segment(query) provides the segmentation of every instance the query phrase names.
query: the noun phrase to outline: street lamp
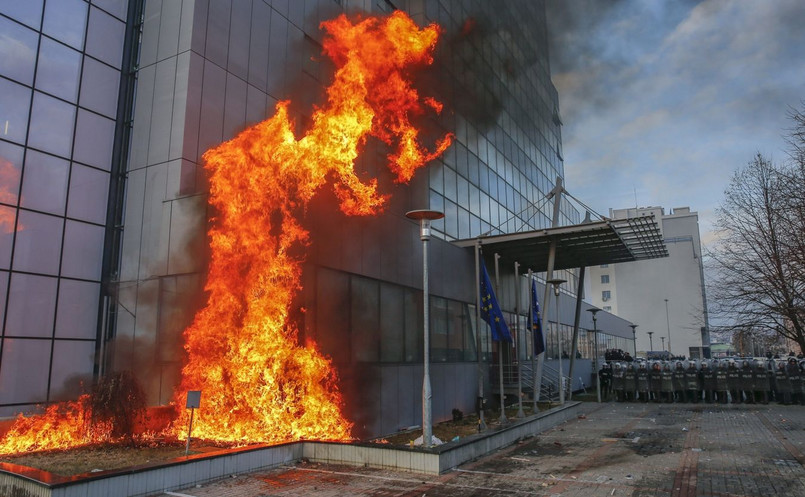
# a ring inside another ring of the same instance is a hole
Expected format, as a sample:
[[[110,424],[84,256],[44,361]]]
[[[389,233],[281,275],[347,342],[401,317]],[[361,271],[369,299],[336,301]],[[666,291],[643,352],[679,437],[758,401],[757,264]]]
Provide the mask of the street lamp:
[[[639,325],[632,324],[628,326],[632,327],[633,336],[634,354],[633,358],[635,358],[635,360],[637,356],[636,349],[636,329]]]
[[[563,279],[550,279],[546,283],[553,285],[555,298],[557,339],[559,351],[559,364],[558,368],[559,384],[560,404],[564,405],[565,393],[565,388],[563,375],[562,356],[563,356],[561,335],[559,313],[559,305],[560,285],[567,281]]]
[[[593,372],[595,380],[596,386],[597,400],[599,404],[601,401],[601,396],[600,383],[598,374],[597,359],[599,351],[598,350],[597,327],[597,321],[596,314],[601,310],[594,308],[592,309],[587,309],[587,311],[591,313],[594,326],[593,334],[594,344],[593,365]]]
[[[671,344],[670,328],[669,311],[668,303],[669,301],[668,299],[664,299],[665,303],[666,311],[667,331],[667,335],[669,343],[669,350],[673,355]]]
[[[649,336],[650,342],[650,346],[649,350],[652,351],[653,351],[653,345],[652,336],[654,332],[647,332],[647,333]]]
[[[429,370],[429,301],[427,243],[430,238],[430,221],[445,217],[442,212],[429,210],[414,210],[406,213],[407,218],[420,221],[420,237],[423,243],[423,303],[424,325],[424,359],[422,398],[423,440],[423,447],[430,447],[432,443],[432,419],[431,406],[432,394]]]

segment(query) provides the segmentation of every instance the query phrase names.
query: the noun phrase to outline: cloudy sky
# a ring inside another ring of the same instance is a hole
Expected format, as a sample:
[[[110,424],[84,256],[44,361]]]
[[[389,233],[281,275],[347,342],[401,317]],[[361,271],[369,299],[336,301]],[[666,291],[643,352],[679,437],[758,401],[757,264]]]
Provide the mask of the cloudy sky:
[[[548,0],[552,76],[560,95],[567,190],[605,216],[611,208],[657,205],[667,208],[687,206],[699,212],[703,242],[711,241],[713,213],[734,170],[748,163],[757,151],[778,162],[786,159],[783,135],[790,123],[785,114],[793,107],[802,108],[805,97],[805,0]]]

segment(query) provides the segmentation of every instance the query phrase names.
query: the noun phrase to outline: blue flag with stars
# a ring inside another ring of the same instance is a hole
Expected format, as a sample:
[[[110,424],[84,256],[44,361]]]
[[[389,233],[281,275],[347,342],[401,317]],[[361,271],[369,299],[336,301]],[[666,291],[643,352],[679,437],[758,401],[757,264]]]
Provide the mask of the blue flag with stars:
[[[508,342],[512,342],[512,338],[495,295],[483,260],[481,260],[480,288],[481,304],[481,316],[490,326],[492,339],[495,341],[503,340]]]
[[[529,318],[530,326],[533,333],[534,353],[534,357],[545,351],[545,342],[542,327],[538,301],[536,284],[534,280],[532,280],[531,295],[531,312]]]

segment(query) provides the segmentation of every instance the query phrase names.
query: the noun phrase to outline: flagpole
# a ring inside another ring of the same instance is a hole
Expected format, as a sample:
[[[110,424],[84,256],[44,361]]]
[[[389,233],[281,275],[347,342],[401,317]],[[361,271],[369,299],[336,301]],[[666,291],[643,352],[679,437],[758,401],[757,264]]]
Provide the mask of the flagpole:
[[[498,342],[499,376],[500,400],[500,408],[501,410],[499,420],[501,424],[507,424],[508,420],[505,414],[505,397],[503,373],[503,345],[504,337],[500,336]],[[494,254],[495,268],[495,293],[499,295],[500,294],[499,285],[499,261],[500,255],[496,253]]]
[[[535,330],[535,324],[533,316],[535,315],[535,310],[533,304],[533,298],[530,294],[529,299],[529,319],[531,322],[530,331],[532,338],[532,350],[531,357],[532,377],[533,399],[533,406],[532,413],[538,412],[538,407],[539,391],[541,386],[537,384],[536,351],[537,350],[536,343],[537,338]],[[532,292],[532,285],[534,285],[533,274],[532,270],[528,269],[529,292]]]
[[[557,176],[555,187],[549,193],[545,198],[554,200],[551,228],[555,228],[559,226],[559,220],[561,201],[561,195],[564,190],[563,185],[562,177]],[[556,240],[552,239],[550,243],[545,279],[547,281],[553,279],[553,274],[557,244]],[[543,307],[546,317],[549,312],[550,287],[546,282],[543,303]],[[538,382],[541,386],[544,361],[547,356],[547,346],[546,353],[540,356],[537,367],[538,371]],[[544,321],[549,327],[549,323],[546,318]],[[561,362],[561,353],[559,359]],[[557,323],[559,322],[557,317]]]
[[[557,340],[559,348],[559,362],[558,367],[559,379],[559,389],[560,405],[564,405],[565,401],[565,385],[563,373],[562,358],[563,353],[560,320],[559,318],[560,314],[559,300],[560,290],[560,285],[566,282],[566,280],[557,278],[554,278],[547,281],[547,283],[552,285],[554,289],[554,293],[556,312],[556,320]]]
[[[478,418],[478,430],[482,431],[487,429],[484,417],[484,371],[482,357],[481,324],[481,307],[480,284],[481,275],[480,268],[481,238],[477,239],[475,254],[475,273],[478,280],[476,284],[476,345],[478,384],[478,396],[477,400]]]
[[[520,297],[519,262],[514,262],[515,286],[515,328],[513,336],[515,337],[514,357],[517,361],[518,402],[518,407],[517,418],[524,418],[525,416],[523,409],[522,392],[522,373],[520,355],[520,351],[522,348],[522,344],[520,343],[519,328],[519,311]]]

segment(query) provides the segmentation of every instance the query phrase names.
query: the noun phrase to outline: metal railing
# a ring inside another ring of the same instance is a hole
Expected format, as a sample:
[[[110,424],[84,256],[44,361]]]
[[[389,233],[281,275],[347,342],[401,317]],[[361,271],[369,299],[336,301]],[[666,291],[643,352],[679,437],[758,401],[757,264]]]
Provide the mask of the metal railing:
[[[547,364],[543,364],[542,379],[540,390],[540,400],[548,400],[552,401],[559,400],[559,371]],[[503,366],[503,382],[505,391],[515,391],[518,383],[518,368],[516,363],[512,364],[508,364]],[[524,361],[521,366],[522,379],[521,386],[523,392],[527,395],[533,396],[534,388],[533,389],[534,376],[530,361]],[[493,391],[499,392],[499,373],[497,365],[490,365],[490,380]],[[565,398],[569,397],[569,391],[571,383],[569,376],[564,376]]]

